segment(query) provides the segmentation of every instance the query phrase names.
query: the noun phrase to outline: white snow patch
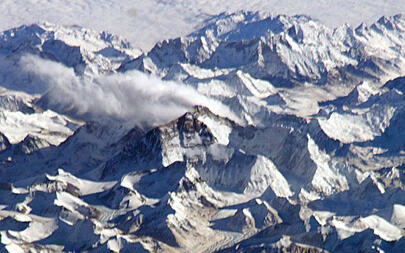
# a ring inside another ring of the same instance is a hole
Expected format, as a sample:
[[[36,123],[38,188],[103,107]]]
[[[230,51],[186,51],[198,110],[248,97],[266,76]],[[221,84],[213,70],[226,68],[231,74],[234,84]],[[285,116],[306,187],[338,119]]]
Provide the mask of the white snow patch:
[[[313,160],[317,167],[315,174],[312,180],[312,185],[317,191],[322,193],[327,196],[332,194],[338,191],[341,191],[349,189],[348,183],[345,176],[342,173],[341,168],[338,167],[336,163],[333,163],[328,155],[321,151],[312,138],[307,134],[308,142],[308,149],[311,159]]]
[[[386,220],[380,217],[375,215],[372,215],[365,218],[360,218],[360,221],[370,228],[374,230],[374,233],[379,236],[383,239],[387,241],[395,241],[399,240],[402,236],[402,230],[386,221]]]
[[[0,111],[0,131],[8,138],[11,143],[17,143],[21,141],[29,134],[42,138],[54,145],[58,145],[73,133],[72,129],[67,126],[73,122],[66,117],[49,110],[41,113],[25,114],[21,112],[4,111]]]
[[[210,130],[217,140],[219,144],[226,145],[228,145],[229,141],[229,136],[232,131],[231,127],[227,125],[217,121],[210,117],[205,115],[198,116],[198,120],[204,123]]]
[[[319,118],[318,117],[318,121],[323,131],[330,137],[336,140],[338,140],[344,143],[361,142],[372,140],[376,136],[380,134],[380,132],[375,130],[364,117],[360,115],[346,114],[342,114],[333,112],[329,119]]]
[[[391,219],[391,223],[399,227],[400,228],[405,229],[405,206],[397,204],[394,204],[393,207],[393,211]]]
[[[18,231],[13,231],[9,230],[8,233],[12,236],[19,239],[19,240],[27,242],[34,242],[45,238],[52,234],[57,228],[57,221],[53,218],[48,218],[31,215],[30,216],[31,220],[28,226],[25,230],[17,232]]]
[[[102,182],[95,182],[83,179],[78,178],[67,172],[61,169],[58,169],[58,175],[55,176],[47,175],[46,176],[49,180],[56,181],[64,183],[68,183],[75,186],[78,189],[81,196],[86,195],[102,192],[112,188],[117,182],[118,181]]]
[[[286,179],[284,177],[278,170],[271,160],[263,156],[258,156],[255,164],[251,169],[250,180],[247,186],[243,193],[251,193],[256,192],[261,193],[265,191],[269,186],[275,194],[279,197],[283,197],[287,198],[293,194]]]

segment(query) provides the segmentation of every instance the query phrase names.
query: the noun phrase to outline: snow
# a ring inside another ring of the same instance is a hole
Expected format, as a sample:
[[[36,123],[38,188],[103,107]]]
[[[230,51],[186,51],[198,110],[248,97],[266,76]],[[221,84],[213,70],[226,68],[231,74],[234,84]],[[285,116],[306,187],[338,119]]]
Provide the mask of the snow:
[[[248,74],[246,74],[239,70],[239,71],[236,72],[236,76],[240,79],[252,95],[259,98],[265,98],[276,93],[276,88],[270,83],[269,82],[258,79],[253,78]]]
[[[280,1],[272,0],[268,1],[254,0],[208,1],[204,0],[191,2],[186,0],[177,0],[161,1],[157,0],[145,1],[92,0],[86,2],[62,0],[31,0],[24,2],[17,0],[5,0],[0,7],[2,15],[0,19],[0,30],[41,21],[45,21],[65,25],[78,25],[100,31],[105,30],[121,35],[131,40],[134,44],[147,50],[160,40],[185,35],[191,32],[206,19],[213,15],[228,11],[234,12],[239,10],[266,11],[275,14],[301,14],[308,15],[320,20],[332,27],[347,23],[357,26],[362,22],[372,22],[383,15],[389,16],[405,12],[405,2],[401,0],[376,1],[370,0],[355,1],[347,0],[337,2],[332,0],[306,0],[297,2],[293,0]]]
[[[403,231],[385,220],[377,216],[373,215],[364,218],[360,218],[360,222],[373,229],[375,234],[379,236],[383,239],[387,241],[394,241],[399,240],[402,236]]]
[[[391,219],[391,223],[399,227],[400,228],[405,229],[405,206],[397,204],[393,205],[393,211]]]
[[[58,145],[62,142],[69,136],[73,134],[73,129],[69,128],[72,122],[67,117],[57,114],[53,111],[47,110],[48,111],[29,114],[25,114],[19,111],[14,112],[10,111],[0,111],[0,131],[8,138],[11,143],[17,143],[21,141],[29,134],[42,138],[54,145]]]
[[[0,217],[6,217],[10,216],[19,221],[25,222],[28,221],[30,222],[28,227],[21,231],[16,231],[8,230],[7,232],[11,237],[28,242],[34,242],[45,238],[52,234],[58,227],[55,219],[42,217],[35,215],[25,215],[11,211],[0,211]],[[2,241],[7,239],[7,237],[2,237]]]
[[[370,113],[370,114],[359,115],[346,113],[342,114],[335,112],[332,113],[328,119],[319,118],[318,121],[322,129],[326,134],[332,138],[340,141],[344,143],[362,142],[374,139],[375,136],[381,135],[381,132],[383,132],[386,126],[385,122],[389,121],[393,114],[393,110],[388,109],[386,114],[382,117],[383,119],[381,123],[379,121],[381,117],[373,117],[374,115]]]
[[[221,124],[214,119],[209,117],[205,115],[201,115],[198,119],[199,120],[208,126],[208,128],[212,130],[213,135],[217,138],[218,143],[224,145],[228,145],[229,141],[229,135],[233,129],[229,126],[224,124]]]
[[[254,193],[256,192],[261,193],[265,191],[269,187],[272,189],[276,196],[285,198],[290,197],[293,193],[290,188],[288,182],[284,177],[277,169],[275,165],[267,158],[262,156],[258,156],[257,160],[251,170],[250,179],[248,185],[244,191],[244,193]]]
[[[58,169],[58,175],[56,176],[46,175],[46,177],[50,180],[60,182],[66,184],[66,183],[70,184],[74,186],[78,189],[78,191],[81,196],[93,194],[105,191],[112,188],[117,183],[116,181],[106,182],[95,182],[78,178],[74,176],[70,173],[66,172],[62,169]]]
[[[11,142],[2,137],[0,157],[0,228],[1,242],[7,251],[98,251],[138,249],[173,251],[262,250],[268,251],[319,250],[318,246],[332,252],[342,249],[348,252],[366,251],[378,247],[387,252],[401,251],[405,222],[403,168],[405,162],[402,130],[404,103],[401,78],[385,85],[385,80],[403,76],[405,59],[403,53],[405,25],[403,17],[382,18],[370,27],[363,26],[355,30],[345,24],[335,30],[307,17],[269,16],[265,13],[240,12],[215,16],[197,30],[190,28],[224,7],[267,10],[274,1],[205,2],[189,5],[184,0],[150,1],[135,6],[126,1],[117,2],[102,0],[84,3],[31,0],[35,9],[50,7],[43,19],[59,13],[49,11],[63,3],[72,10],[55,23],[64,23],[77,16],[77,22],[90,27],[104,8],[110,28],[117,24],[111,20],[120,13],[120,35],[130,34],[130,40],[142,40],[141,47],[150,47],[149,42],[172,33],[178,36],[195,30],[190,36],[160,43],[150,52],[136,58],[140,52],[118,37],[73,26],[64,27],[47,23],[17,28],[1,34],[2,50],[9,60],[0,73],[6,75],[1,85],[11,88],[21,83],[20,91],[0,90],[0,130]],[[71,108],[71,102],[64,94],[56,93],[52,111],[46,97],[27,95],[23,88],[35,86],[30,75],[20,72],[19,55],[33,50],[37,57],[23,57],[36,63],[49,82],[58,82],[65,89],[73,79],[89,88],[89,93],[73,93],[73,98],[93,104],[95,111],[114,103],[107,94],[116,92],[121,79],[133,88],[135,79],[143,77],[137,84],[141,89],[119,89],[118,94],[131,95],[146,90],[150,96],[134,104],[145,96],[118,97],[118,113],[125,113],[142,106],[144,118],[131,114],[125,120],[141,120],[152,118],[150,100],[171,97],[166,104],[157,104],[152,108],[168,116],[162,125],[140,129],[101,112],[89,122],[79,122],[63,115],[67,110],[57,110],[63,97],[64,107]],[[356,7],[343,2],[338,7],[327,0],[319,2],[308,1],[314,5],[299,10],[310,13],[327,3],[332,8]],[[98,101],[91,100],[95,93],[92,88],[101,86],[108,81],[112,92],[100,93]],[[273,13],[283,6],[303,7],[303,3],[286,1],[274,6]],[[367,15],[382,5],[367,1]],[[172,114],[172,103],[187,107],[180,113]],[[140,21],[138,25],[127,26],[125,15]],[[6,15],[12,15],[15,1],[5,0],[10,10]],[[171,84],[173,88],[162,94],[157,91]],[[121,107],[120,97],[128,100],[128,107]],[[22,17],[12,22],[24,20],[27,9],[21,8]],[[144,8],[154,8],[155,12],[139,13]],[[58,63],[43,59],[49,53]],[[80,16],[84,9],[95,17]],[[148,24],[148,32],[140,35],[144,24]],[[152,72],[156,78],[138,72]],[[179,7],[183,15],[175,18]],[[334,23],[338,13],[327,22]],[[247,126],[239,117],[252,124]],[[170,23],[180,19],[185,23]],[[197,90],[184,93],[186,88]],[[151,82],[163,83],[155,87]]]
[[[86,203],[82,200],[66,192],[57,192],[56,194],[56,198],[54,202],[55,205],[58,206],[65,208],[68,210],[75,216],[79,219],[85,219],[87,215],[91,215],[90,214],[87,203]],[[84,210],[85,214],[81,214]]]
[[[323,153],[315,143],[312,138],[308,134],[308,150],[312,159],[316,165],[317,169],[311,183],[318,193],[322,193],[324,195],[330,195],[336,192],[349,189],[348,183],[346,178],[343,174],[344,172],[343,168],[339,168],[339,167],[331,163],[331,158],[327,154]]]
[[[30,224],[27,229],[24,230],[20,232],[10,231],[8,231],[9,234],[14,237],[27,242],[34,242],[45,238],[52,234],[57,228],[56,220],[52,219],[41,218],[43,217],[40,218],[36,218],[31,221]]]

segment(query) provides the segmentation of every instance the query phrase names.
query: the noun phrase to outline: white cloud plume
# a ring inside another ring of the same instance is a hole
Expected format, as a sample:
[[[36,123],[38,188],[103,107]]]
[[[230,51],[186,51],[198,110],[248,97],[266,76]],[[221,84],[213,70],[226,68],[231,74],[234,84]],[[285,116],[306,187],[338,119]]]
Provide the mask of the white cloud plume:
[[[180,116],[195,105],[207,106],[212,112],[236,121],[240,121],[236,115],[226,106],[216,100],[206,97],[190,86],[171,81],[163,81],[158,78],[136,71],[91,77],[78,77],[71,68],[66,67],[62,64],[42,59],[36,56],[28,55],[21,59],[20,66],[26,71],[40,78],[48,88],[46,96],[49,107],[61,111],[67,111],[75,116],[82,117],[89,117],[94,120],[102,120],[107,117],[119,120],[124,120],[140,127],[147,128],[165,123]]]

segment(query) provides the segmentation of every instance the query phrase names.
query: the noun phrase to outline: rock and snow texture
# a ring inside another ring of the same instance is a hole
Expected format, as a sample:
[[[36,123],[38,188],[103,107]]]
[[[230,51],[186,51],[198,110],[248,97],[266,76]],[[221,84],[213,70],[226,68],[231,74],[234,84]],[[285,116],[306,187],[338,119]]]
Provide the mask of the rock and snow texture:
[[[357,1],[349,0],[303,0],[299,1],[291,0],[230,0],[226,1],[214,0],[201,0],[191,2],[187,0],[92,0],[88,1],[52,0],[3,0],[0,6],[0,12],[4,14],[0,18],[0,31],[22,25],[46,21],[63,25],[70,25],[75,24],[97,30],[106,30],[124,36],[147,51],[157,42],[163,39],[172,38],[185,35],[193,31],[195,27],[203,25],[206,19],[219,13],[229,11],[233,12],[241,10],[270,12],[274,14],[307,15],[319,20],[331,27],[338,26],[347,23],[357,27],[361,22],[371,23],[382,15],[390,16],[405,12],[405,0],[386,0],[382,1],[366,0]]]
[[[363,25],[355,28],[345,25],[332,29],[305,16],[272,16],[261,13],[239,12],[211,17],[202,28],[185,37],[160,42],[145,54],[119,37],[74,26],[66,27],[45,23],[15,28],[0,34],[0,55],[3,66],[0,73],[0,252],[59,252],[63,251],[114,252],[230,252],[282,251],[305,252],[400,252],[405,248],[405,50],[405,20],[403,16],[383,17],[370,26]],[[48,89],[56,82],[70,93],[60,93]],[[112,107],[121,113],[109,113]],[[92,88],[97,97],[91,96]],[[164,113],[156,113],[161,108]]]

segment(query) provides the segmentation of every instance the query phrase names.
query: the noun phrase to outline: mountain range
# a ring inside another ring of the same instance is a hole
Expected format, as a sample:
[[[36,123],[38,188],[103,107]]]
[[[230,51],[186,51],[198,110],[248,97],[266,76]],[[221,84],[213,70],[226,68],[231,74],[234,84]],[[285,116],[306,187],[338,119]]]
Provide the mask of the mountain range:
[[[306,16],[274,16],[262,13],[242,12],[224,13],[206,20],[205,26],[186,36],[159,42],[148,52],[143,52],[121,37],[76,26],[64,26],[42,23],[18,27],[0,33],[0,237],[0,252],[328,252],[402,252],[405,247],[405,130],[405,16],[382,17],[374,23],[353,28],[347,25],[332,29]]]

